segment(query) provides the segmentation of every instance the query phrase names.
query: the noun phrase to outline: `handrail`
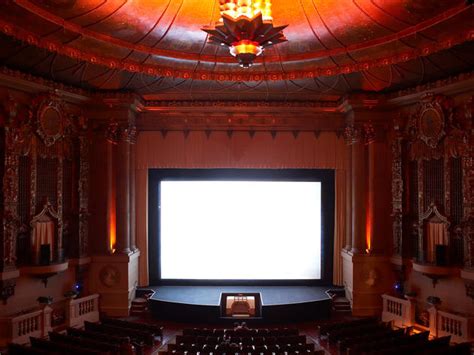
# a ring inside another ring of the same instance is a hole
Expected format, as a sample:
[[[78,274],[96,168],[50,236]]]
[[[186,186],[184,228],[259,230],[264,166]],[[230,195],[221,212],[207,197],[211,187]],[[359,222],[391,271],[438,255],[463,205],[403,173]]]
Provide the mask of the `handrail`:
[[[445,311],[437,310],[437,336],[451,336],[451,341],[455,343],[467,342],[474,340],[474,316],[467,316],[449,312]]]
[[[99,322],[99,303],[98,305],[99,297],[98,293],[80,298],[74,299],[69,300],[67,308],[67,325],[70,327],[81,327],[84,325],[84,321],[95,322]]]
[[[383,304],[382,321],[388,322],[393,321],[395,326],[399,327],[412,326],[415,321],[415,306],[411,300],[404,299],[388,295],[387,293],[382,295],[383,300]]]

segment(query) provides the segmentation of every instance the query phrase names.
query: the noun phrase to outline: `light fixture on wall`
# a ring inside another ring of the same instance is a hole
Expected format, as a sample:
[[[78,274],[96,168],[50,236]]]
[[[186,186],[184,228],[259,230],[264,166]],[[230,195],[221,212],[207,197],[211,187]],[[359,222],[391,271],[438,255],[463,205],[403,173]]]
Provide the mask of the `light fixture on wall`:
[[[242,67],[247,68],[251,66],[256,57],[263,53],[264,48],[287,41],[282,31],[288,25],[274,27],[271,7],[272,3],[271,0],[219,0],[221,17],[217,23],[213,26],[207,26],[201,29],[209,34],[209,42],[228,47],[230,52],[238,61]]]

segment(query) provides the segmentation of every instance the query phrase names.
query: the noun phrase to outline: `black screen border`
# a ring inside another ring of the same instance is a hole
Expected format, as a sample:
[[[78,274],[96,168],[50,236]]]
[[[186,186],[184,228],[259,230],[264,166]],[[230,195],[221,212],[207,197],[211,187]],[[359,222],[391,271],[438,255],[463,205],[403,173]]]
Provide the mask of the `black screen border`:
[[[334,234],[335,198],[335,174],[333,169],[262,169],[221,168],[217,169],[149,169],[148,176],[148,248],[149,285],[193,285],[197,286],[202,285],[216,286],[233,285],[258,285],[262,286],[279,285],[300,285],[315,286],[332,285],[333,267]],[[160,240],[160,215],[159,211],[160,195],[160,181],[172,181],[203,180],[240,181],[308,181],[321,183],[321,279],[294,280],[229,280],[161,279]]]

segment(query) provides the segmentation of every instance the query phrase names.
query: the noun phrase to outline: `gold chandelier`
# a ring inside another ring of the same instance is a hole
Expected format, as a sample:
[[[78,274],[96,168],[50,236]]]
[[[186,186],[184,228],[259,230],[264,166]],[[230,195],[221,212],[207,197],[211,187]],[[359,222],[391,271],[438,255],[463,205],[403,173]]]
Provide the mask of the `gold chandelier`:
[[[219,0],[221,17],[217,23],[213,26],[207,26],[201,29],[209,34],[209,42],[228,47],[231,55],[237,58],[241,66],[247,68],[251,66],[256,57],[263,53],[264,48],[287,41],[282,31],[288,25],[273,27],[272,4],[271,0]]]

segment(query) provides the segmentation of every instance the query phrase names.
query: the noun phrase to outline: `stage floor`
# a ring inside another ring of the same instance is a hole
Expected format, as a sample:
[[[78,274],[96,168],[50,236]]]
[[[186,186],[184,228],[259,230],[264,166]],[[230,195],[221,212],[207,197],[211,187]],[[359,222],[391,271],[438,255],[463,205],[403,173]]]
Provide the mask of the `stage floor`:
[[[252,318],[252,321],[269,322],[298,321],[307,321],[319,319],[326,319],[330,316],[331,298],[325,293],[331,286],[318,287],[314,286],[157,286],[146,288],[155,291],[150,300],[150,309],[153,315],[157,319],[180,321],[213,322],[223,322],[232,321],[236,319],[222,316],[220,302],[222,293],[260,293],[262,302],[261,316]]]
[[[303,303],[327,300],[331,299],[326,293],[330,286],[321,287],[309,286],[158,286],[154,287],[147,287],[155,292],[151,299],[157,301],[212,306],[219,306],[221,293],[247,292],[260,293],[262,298],[262,306],[268,306],[285,305],[297,303]]]

